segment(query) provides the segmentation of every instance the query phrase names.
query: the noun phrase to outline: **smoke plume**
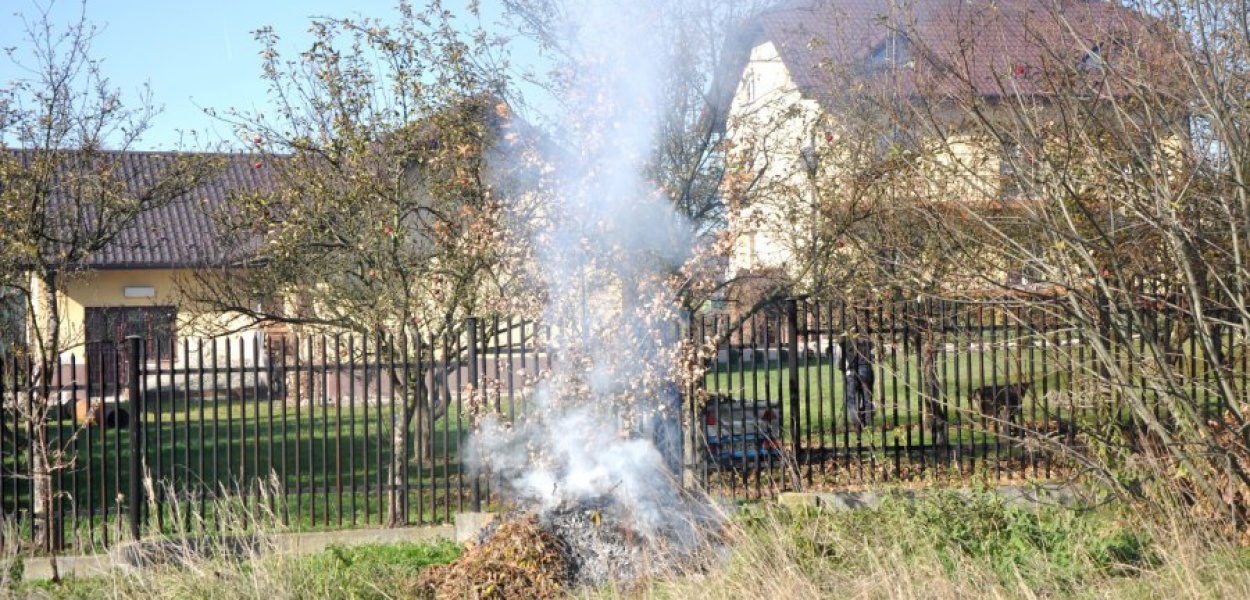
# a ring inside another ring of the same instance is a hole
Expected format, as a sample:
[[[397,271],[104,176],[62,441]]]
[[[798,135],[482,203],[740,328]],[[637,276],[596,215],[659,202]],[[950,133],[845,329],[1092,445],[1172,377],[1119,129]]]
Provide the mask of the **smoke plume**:
[[[544,319],[554,332],[547,345],[556,353],[551,373],[538,385],[532,410],[512,423],[487,418],[474,436],[470,466],[490,474],[519,504],[546,511],[570,503],[609,500],[621,521],[652,541],[683,542],[694,538],[693,519],[680,491],[680,399],[675,373],[680,315],[665,278],[689,257],[692,228],[673,212],[669,199],[646,183],[645,167],[654,146],[666,55],[660,20],[664,8],[660,0],[610,1],[570,1],[559,28],[576,62],[564,102],[562,144],[568,147],[555,158],[553,196],[547,204],[551,226],[534,239],[548,298]]]

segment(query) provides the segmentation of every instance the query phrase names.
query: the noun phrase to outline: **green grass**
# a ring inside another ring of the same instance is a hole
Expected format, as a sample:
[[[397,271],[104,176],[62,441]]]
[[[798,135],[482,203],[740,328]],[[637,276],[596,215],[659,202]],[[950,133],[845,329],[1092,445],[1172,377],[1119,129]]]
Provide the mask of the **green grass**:
[[[15,597],[65,599],[110,598],[295,598],[377,600],[408,596],[418,573],[429,566],[449,563],[460,555],[460,547],[450,542],[405,542],[354,546],[333,546],[322,552],[301,556],[264,556],[248,561],[208,560],[194,569],[154,568],[136,576],[70,577],[60,584],[45,582],[17,582],[10,590]]]
[[[953,444],[962,436],[966,444],[970,434],[976,433],[976,443],[995,443],[998,425],[989,420],[983,427],[980,409],[969,399],[974,389],[1020,382],[1033,384],[1022,405],[1023,419],[1037,427],[1054,426],[1057,420],[1069,421],[1094,416],[1088,401],[1103,394],[1096,393],[1097,369],[1089,348],[1026,345],[1020,348],[998,348],[995,352],[940,351],[935,359],[939,394],[949,413],[950,427],[947,433]],[[825,358],[801,357],[798,361],[798,405],[803,438],[815,445],[864,445],[868,446],[925,445],[933,433],[923,422],[927,409],[923,402],[920,356],[903,353],[901,348],[877,354],[877,378],[873,392],[876,413],[873,425],[857,436],[844,408],[844,377],[838,365]],[[783,412],[791,409],[789,370],[783,353],[782,359],[752,363],[733,356],[730,361],[710,365],[704,382],[709,394],[725,394],[741,399],[781,404]],[[1186,356],[1176,370],[1191,375],[1192,395],[1197,400],[1203,399],[1202,383],[1207,367],[1202,360]],[[1129,367],[1123,352],[1118,359],[1130,374],[1138,367]]]
[[[845,382],[838,365],[816,358],[800,359],[798,370],[798,401],[802,438],[812,446],[921,447],[932,442],[933,431],[924,418],[927,410],[922,401],[919,357],[896,354],[879,357],[879,368],[873,392],[876,413],[872,425],[860,432],[850,423],[843,400]],[[1071,419],[1071,412],[1055,398],[1072,384],[1070,377],[1058,368],[1057,361],[1067,358],[1052,349],[1043,361],[1042,349],[1035,349],[1031,357],[1027,351],[1018,359],[1000,352],[993,356],[943,354],[936,362],[943,402],[947,405],[949,420],[947,434],[952,444],[990,446],[999,442],[997,424],[988,420],[983,428],[979,409],[969,405],[969,393],[978,387],[1026,381],[1033,382],[1034,389],[1026,398],[1022,409],[1024,420],[1041,426],[1061,418]],[[709,393],[729,394],[736,398],[781,404],[783,413],[791,410],[788,369],[784,363],[755,364],[735,362],[721,363],[707,373],[706,385]]]
[[[211,399],[206,399],[202,409],[199,400],[154,406],[144,416],[145,460],[163,497],[171,492],[193,508],[206,500],[205,517],[212,518],[211,502],[215,493],[246,499],[256,509],[271,511],[291,526],[306,530],[388,522],[386,499],[378,490],[391,485],[392,419],[401,416],[389,407],[293,407],[281,402],[224,400],[215,408]],[[70,538],[103,540],[105,525],[126,518],[124,496],[129,486],[130,433],[127,429],[75,428],[71,419],[52,424],[49,437],[66,451],[66,467],[54,476],[65,514],[76,512],[77,527],[66,534]],[[413,442],[407,474],[409,523],[445,521],[467,502],[468,490],[461,487],[460,433],[468,430],[468,416],[454,412],[436,422],[429,444],[422,447],[419,462]],[[29,509],[30,480],[7,477],[0,492],[0,504],[7,514]],[[25,462],[27,453],[17,453],[9,446],[4,448],[10,473],[14,456]],[[155,507],[163,519],[172,518],[163,500]]]

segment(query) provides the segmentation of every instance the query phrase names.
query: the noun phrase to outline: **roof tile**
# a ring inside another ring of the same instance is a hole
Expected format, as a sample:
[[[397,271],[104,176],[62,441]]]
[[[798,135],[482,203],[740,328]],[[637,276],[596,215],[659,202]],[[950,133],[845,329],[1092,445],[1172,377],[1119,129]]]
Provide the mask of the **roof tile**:
[[[1128,8],[1102,0],[916,0],[905,3],[894,0],[800,0],[784,4],[759,15],[732,44],[740,46],[730,51],[740,65],[745,63],[747,49],[741,46],[773,41],[799,90],[820,99],[836,93],[837,81],[829,72],[842,68],[852,69],[864,64],[872,50],[891,35],[907,35],[915,62],[900,81],[905,94],[923,87],[927,91],[952,91],[956,87],[990,97],[1017,93],[1042,94],[1046,91],[1028,77],[1011,77],[1021,66],[1032,70],[1054,60],[1079,60],[1092,45],[1109,41],[1139,41],[1156,22]],[[1056,56],[1057,51],[1072,55],[1068,57]],[[949,73],[958,73],[959,84]]]
[[[237,246],[227,247],[220,236],[215,214],[227,206],[235,194],[259,191],[273,186],[268,170],[254,169],[255,156],[240,154],[217,154],[212,156],[222,159],[220,170],[194,189],[171,202],[139,214],[131,225],[120,232],[110,244],[91,255],[82,267],[104,269],[141,268],[178,268],[232,261],[243,258]],[[161,179],[161,173],[178,154],[170,152],[128,152],[115,156],[118,174],[131,192],[140,193]],[[4,151],[27,165],[34,155],[33,151],[8,149]]]

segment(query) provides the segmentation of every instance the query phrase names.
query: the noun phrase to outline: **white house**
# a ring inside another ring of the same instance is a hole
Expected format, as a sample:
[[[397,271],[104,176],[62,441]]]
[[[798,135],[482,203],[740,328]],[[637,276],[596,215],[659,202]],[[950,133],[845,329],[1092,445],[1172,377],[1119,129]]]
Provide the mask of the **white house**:
[[[1147,35],[1153,23],[1132,10],[1102,0],[911,0],[799,0],[765,12],[748,22],[728,44],[718,92],[723,109],[729,168],[723,190],[729,205],[729,230],[735,236],[728,275],[763,269],[793,270],[808,240],[814,238],[820,211],[816,200],[829,197],[830,186],[839,186],[840,167],[887,153],[893,143],[934,144],[943,150],[930,153],[932,167],[942,173],[934,198],[963,201],[1001,198],[1014,192],[1002,183],[1020,160],[1005,160],[1012,149],[1000,140],[981,139],[960,121],[968,116],[945,108],[942,95],[970,91],[984,100],[990,115],[1002,101],[1029,98],[1044,106],[1048,100],[1039,73],[1057,59],[1095,70],[1120,46]],[[893,107],[919,101],[928,103],[945,139],[923,140],[925,127],[899,128]]]

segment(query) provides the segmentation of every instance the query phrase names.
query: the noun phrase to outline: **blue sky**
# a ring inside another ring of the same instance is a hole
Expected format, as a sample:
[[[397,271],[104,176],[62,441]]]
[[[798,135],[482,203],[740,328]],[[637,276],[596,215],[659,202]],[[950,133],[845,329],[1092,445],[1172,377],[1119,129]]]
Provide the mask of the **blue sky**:
[[[209,142],[230,137],[230,128],[203,114],[202,107],[264,110],[265,87],[260,78],[259,46],[253,40],[251,31],[269,24],[281,35],[285,51],[292,53],[306,48],[310,40],[307,31],[310,16],[345,17],[359,15],[384,18],[395,15],[393,0],[88,0],[87,17],[102,29],[93,46],[93,56],[104,60],[104,73],[132,102],[145,81],[151,85],[155,104],[164,108],[141,145],[151,149],[171,149],[177,144],[180,129],[204,132]],[[23,37],[22,21],[15,13],[38,14],[33,0],[0,0],[0,46],[18,46]],[[52,9],[57,22],[69,22],[78,15],[79,0],[57,0]],[[0,85],[22,75],[6,57],[0,57]],[[461,12],[468,0],[445,0],[445,8]],[[490,0],[482,1],[484,14],[499,14],[499,8]]]

